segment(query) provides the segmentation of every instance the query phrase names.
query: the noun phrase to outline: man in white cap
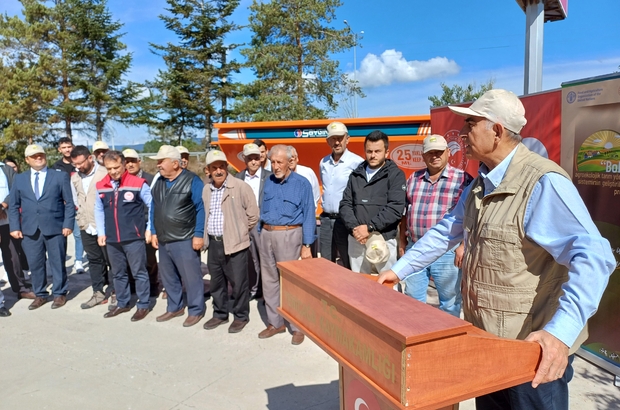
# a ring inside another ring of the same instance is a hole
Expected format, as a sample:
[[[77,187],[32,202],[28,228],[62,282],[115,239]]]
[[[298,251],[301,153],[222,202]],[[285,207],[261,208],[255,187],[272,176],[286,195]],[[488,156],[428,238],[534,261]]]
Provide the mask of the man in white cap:
[[[261,150],[255,143],[244,144],[243,153],[244,161],[246,165],[246,169],[238,173],[236,177],[246,182],[251,187],[256,199],[259,210],[263,201],[263,193],[265,182],[273,172],[263,168],[261,160]],[[251,260],[248,269],[250,292],[250,299],[262,297],[260,258],[260,235],[258,231],[258,227],[255,226],[250,232],[250,248]]]
[[[48,301],[46,259],[53,279],[52,293],[54,300],[51,308],[55,309],[64,306],[68,289],[65,263],[66,253],[66,237],[71,234],[75,221],[75,207],[68,173],[57,170],[48,169],[45,152],[41,146],[34,144],[26,147],[25,153],[26,161],[31,169],[16,176],[10,193],[9,220],[12,238],[23,238],[23,248],[31,271],[33,290],[36,296],[29,308],[31,310],[37,309]]]
[[[178,150],[181,156],[181,168],[186,169],[189,164],[189,159],[190,155],[189,150],[185,147],[181,145],[180,145],[176,147]]]
[[[200,262],[200,252],[204,244],[204,233],[205,213],[202,198],[203,182],[197,175],[181,167],[181,156],[177,148],[169,145],[161,145],[157,155],[150,158],[157,160],[160,177],[153,183],[152,192],[151,222],[152,232],[151,240],[154,248],[159,249],[159,274],[167,293],[167,312],[156,319],[159,323],[184,315],[183,285],[187,296],[188,315],[182,326],[187,327],[195,325],[204,317],[205,311],[204,287]]]
[[[481,162],[478,176],[464,191],[456,207],[431,229],[388,271],[382,272],[378,282],[403,279],[427,266],[461,241],[465,242],[462,288],[464,318],[478,327],[501,337],[538,342],[542,348],[542,357],[533,381],[476,398],[477,408],[490,409],[568,409],[568,383],[573,376],[572,355],[587,337],[586,321],[596,310],[611,273],[616,269],[616,263],[609,242],[600,235],[578,193],[566,172],[556,164],[530,151],[521,142],[520,131],[526,123],[524,106],[515,94],[505,90],[489,90],[468,108],[450,107],[453,112],[464,117],[465,123],[461,131],[468,157]]]
[[[250,290],[248,282],[248,249],[250,245],[249,233],[258,222],[259,212],[254,193],[249,185],[229,175],[226,155],[220,150],[210,150],[206,157],[206,163],[209,168],[211,182],[204,187],[202,197],[206,211],[205,234],[205,245],[208,249],[208,266],[211,277],[210,288],[214,308],[213,317],[205,323],[204,328],[210,330],[228,322],[230,312],[235,318],[228,329],[228,333],[238,333],[249,323],[249,312]],[[229,283],[232,288],[232,305],[229,312]]]
[[[159,279],[156,250],[149,241],[146,245],[146,251],[147,259],[146,264],[149,275],[150,289],[150,297],[157,297],[161,290],[161,284]],[[145,179],[150,188],[153,182],[154,175],[147,172],[141,169],[141,160],[139,154],[133,149],[128,148],[122,151],[122,153],[125,158],[127,171],[132,175]],[[145,209],[145,217],[148,221],[149,216],[146,206]]]
[[[103,157],[108,150],[109,152],[109,148],[108,144],[103,141],[97,141],[93,144],[92,151],[94,156],[99,165],[104,166],[103,161]]]
[[[347,269],[351,268],[349,259],[348,246],[348,238],[349,234],[339,214],[339,206],[350,175],[364,160],[347,149],[349,139],[348,128],[342,122],[332,122],[327,127],[327,142],[332,152],[320,161],[320,175],[323,188],[322,205],[323,211],[320,216],[320,249],[321,257],[336,263],[337,259]]]
[[[452,210],[458,201],[463,190],[472,180],[471,176],[463,171],[453,167],[448,163],[450,152],[446,141],[441,135],[429,135],[424,139],[422,157],[427,167],[413,173],[407,181],[406,197],[407,201],[406,215],[401,219],[399,253],[399,257],[420,238],[447,213]],[[430,278],[432,277],[439,296],[439,309],[459,318],[461,307],[461,275],[460,266],[462,261],[463,249],[462,245],[448,251],[435,262],[425,268],[422,274],[409,276],[404,282],[406,285],[404,293],[426,304],[427,290]]]

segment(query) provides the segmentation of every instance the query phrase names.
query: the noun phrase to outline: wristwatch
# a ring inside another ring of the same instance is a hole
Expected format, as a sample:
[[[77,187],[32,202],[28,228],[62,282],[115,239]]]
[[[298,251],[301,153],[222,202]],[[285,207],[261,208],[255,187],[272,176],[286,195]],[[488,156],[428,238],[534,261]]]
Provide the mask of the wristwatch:
[[[303,244],[304,247],[309,248],[312,246],[309,244]]]
[[[367,228],[369,233],[371,233],[375,231],[375,227],[371,224],[367,224]]]

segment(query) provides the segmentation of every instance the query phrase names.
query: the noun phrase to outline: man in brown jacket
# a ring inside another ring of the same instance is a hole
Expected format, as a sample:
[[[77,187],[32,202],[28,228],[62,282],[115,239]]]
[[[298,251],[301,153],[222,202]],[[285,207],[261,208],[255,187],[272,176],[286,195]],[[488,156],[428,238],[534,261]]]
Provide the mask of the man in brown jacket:
[[[211,292],[214,310],[213,317],[205,323],[204,328],[208,330],[213,329],[229,321],[228,300],[228,283],[232,284],[232,296],[233,300],[232,313],[235,319],[228,329],[229,333],[239,333],[249,321],[249,307],[250,293],[247,268],[248,252],[250,241],[249,233],[258,222],[259,214],[256,198],[250,186],[244,182],[229,175],[227,169],[228,165],[226,156],[222,151],[212,150],[207,155],[206,161],[212,182],[203,188],[203,204],[208,212],[205,219],[205,245],[209,250],[207,263],[211,277]]]
[[[97,241],[97,232],[94,213],[94,204],[97,197],[96,183],[108,174],[105,167],[99,165],[86,146],[78,145],[71,151],[71,160],[78,172],[71,174],[71,182],[77,198],[76,202],[77,210],[76,221],[81,233],[82,242],[89,262],[89,270],[94,295],[86,302],[81,305],[81,309],[88,309],[107,302],[103,287],[109,282],[108,291],[114,292],[113,281],[107,281],[107,259],[104,248],[100,247]]]

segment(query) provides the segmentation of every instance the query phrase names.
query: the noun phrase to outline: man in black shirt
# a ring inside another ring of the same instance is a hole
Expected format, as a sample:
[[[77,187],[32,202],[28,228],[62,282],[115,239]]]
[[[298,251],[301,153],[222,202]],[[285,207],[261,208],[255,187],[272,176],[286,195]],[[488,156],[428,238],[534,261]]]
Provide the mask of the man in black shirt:
[[[74,148],[71,138],[65,137],[61,137],[58,142],[58,150],[62,157],[61,159],[55,162],[51,168],[56,169],[67,172],[70,176],[74,171],[75,173],[75,168],[72,164],[71,159],[71,152]]]

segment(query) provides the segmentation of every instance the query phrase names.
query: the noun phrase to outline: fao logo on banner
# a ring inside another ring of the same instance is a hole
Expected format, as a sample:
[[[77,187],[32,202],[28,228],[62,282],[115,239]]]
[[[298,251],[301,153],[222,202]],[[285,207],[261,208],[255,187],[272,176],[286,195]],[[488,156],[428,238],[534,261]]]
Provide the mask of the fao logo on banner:
[[[460,131],[454,129],[447,132],[444,136],[446,140],[448,147],[450,151],[449,164],[454,167],[460,169],[465,170],[468,162],[467,158],[465,154],[465,146],[461,137],[460,136]]]
[[[571,104],[575,102],[577,98],[577,96],[575,92],[574,91],[570,91],[567,95],[566,99],[569,104]]]

